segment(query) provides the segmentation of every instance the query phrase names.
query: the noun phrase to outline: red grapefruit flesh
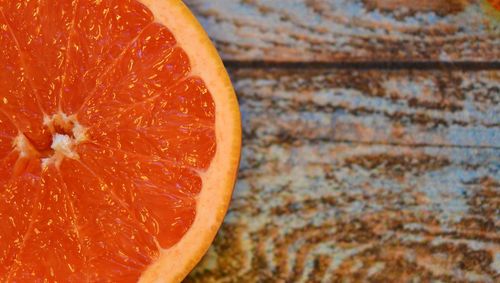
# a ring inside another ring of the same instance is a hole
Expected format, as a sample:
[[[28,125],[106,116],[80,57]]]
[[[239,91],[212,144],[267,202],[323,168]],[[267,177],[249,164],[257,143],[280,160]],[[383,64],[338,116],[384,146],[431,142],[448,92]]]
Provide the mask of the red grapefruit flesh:
[[[218,55],[200,26],[181,1],[173,0],[14,0],[0,2],[0,102],[0,239],[0,282],[174,282],[182,280],[205,253],[224,217],[234,185],[240,152],[241,132],[238,106],[230,82]]]

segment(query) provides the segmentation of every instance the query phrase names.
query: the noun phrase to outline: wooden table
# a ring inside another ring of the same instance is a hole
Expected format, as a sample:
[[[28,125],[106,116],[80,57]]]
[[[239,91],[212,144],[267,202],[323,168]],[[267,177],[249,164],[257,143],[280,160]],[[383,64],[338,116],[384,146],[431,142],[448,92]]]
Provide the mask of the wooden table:
[[[498,16],[481,1],[464,0],[186,0],[214,41],[227,65],[240,101],[243,118],[244,144],[240,175],[229,214],[212,248],[186,282],[383,282],[500,282],[500,22],[493,19]]]

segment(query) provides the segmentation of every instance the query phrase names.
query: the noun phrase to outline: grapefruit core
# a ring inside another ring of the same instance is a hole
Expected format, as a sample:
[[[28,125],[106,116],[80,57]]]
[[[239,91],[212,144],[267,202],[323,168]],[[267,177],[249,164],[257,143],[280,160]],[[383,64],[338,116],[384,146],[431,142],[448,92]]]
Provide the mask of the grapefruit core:
[[[241,123],[237,100],[224,66],[205,32],[181,0],[0,0],[0,146],[0,282],[181,282],[206,252],[222,222],[228,207],[236,178],[241,148]]]

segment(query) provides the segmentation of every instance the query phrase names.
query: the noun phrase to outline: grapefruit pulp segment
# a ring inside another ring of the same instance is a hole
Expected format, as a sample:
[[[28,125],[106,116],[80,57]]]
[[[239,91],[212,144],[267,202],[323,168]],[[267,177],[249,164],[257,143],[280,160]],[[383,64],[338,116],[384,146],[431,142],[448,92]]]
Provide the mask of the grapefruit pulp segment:
[[[5,23],[12,37],[9,41],[15,44],[16,52],[8,52],[15,56],[19,56],[23,74],[20,78],[23,78],[32,95],[38,97],[37,102],[43,112],[51,114],[56,112],[61,89],[62,79],[61,75],[64,71],[64,64],[66,60],[66,51],[69,41],[69,31],[73,17],[75,2],[69,1],[47,0],[41,1],[33,0],[1,1],[0,5]]]
[[[0,282],[30,282],[36,280],[64,282],[125,282],[180,281],[194,267],[211,243],[228,207],[239,162],[241,131],[237,100],[226,72],[211,42],[189,11],[180,0],[14,0],[0,2],[0,91],[0,239]]]

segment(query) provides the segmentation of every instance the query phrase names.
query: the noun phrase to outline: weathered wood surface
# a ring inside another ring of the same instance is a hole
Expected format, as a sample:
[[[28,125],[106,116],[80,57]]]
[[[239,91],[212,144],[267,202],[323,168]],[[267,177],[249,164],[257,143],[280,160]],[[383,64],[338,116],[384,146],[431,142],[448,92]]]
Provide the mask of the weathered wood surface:
[[[383,144],[494,147],[500,148],[500,71],[469,72],[461,71],[421,71],[343,70],[307,69],[303,70],[255,69],[233,69],[231,74],[242,105],[241,109],[245,126],[243,130],[247,138],[255,136],[262,142],[272,143],[276,137],[291,142],[305,139],[335,141],[347,141]]]
[[[500,129],[498,72],[303,70],[268,70],[234,69],[231,73],[240,101],[243,115],[244,147],[240,174],[230,211],[214,245],[203,261],[186,281],[195,282],[428,282],[435,279],[444,282],[498,282],[500,278],[500,143],[498,137]],[[419,112],[427,118],[416,118]]]
[[[204,260],[186,282],[428,282],[433,279],[443,282],[498,282],[500,274],[500,151],[491,149],[419,148],[392,146],[376,146],[310,141],[304,140],[300,144],[290,145],[284,140],[271,145],[264,145],[257,139],[246,140],[239,180],[229,215],[214,245]]]
[[[278,1],[256,0],[187,0],[226,60],[240,62],[285,62],[304,62],[304,69],[232,68],[230,72],[239,97],[243,117],[244,147],[239,181],[226,222],[207,256],[186,281],[193,282],[500,282],[500,71],[432,70],[375,70],[312,68],[306,62],[392,62],[441,61],[500,62],[500,25],[495,25],[483,12],[480,1],[468,0],[407,1],[397,0],[296,0]]]
[[[248,61],[308,62],[375,61],[474,61],[486,62],[500,61],[500,21],[486,15],[483,5],[486,0],[427,0],[413,1],[391,0],[290,0],[283,1],[259,0],[185,0],[186,4],[192,9],[216,44],[223,58],[227,60]]]

